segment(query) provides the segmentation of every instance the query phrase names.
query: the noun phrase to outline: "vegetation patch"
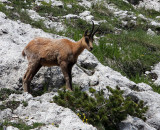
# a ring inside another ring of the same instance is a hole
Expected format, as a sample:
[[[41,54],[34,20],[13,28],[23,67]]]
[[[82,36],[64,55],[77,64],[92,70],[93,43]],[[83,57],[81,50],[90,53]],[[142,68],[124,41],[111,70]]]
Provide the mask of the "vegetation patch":
[[[40,15],[45,17],[46,15],[54,17],[64,16],[68,14],[77,14],[77,15],[82,12],[86,10],[85,9],[83,6],[78,5],[76,1],[70,2],[72,1],[68,1],[67,3],[65,2],[63,7],[60,7],[52,6],[51,2],[49,3],[47,3],[43,1],[40,6],[38,6],[35,8],[34,8],[36,12],[38,12]],[[71,3],[72,8],[71,6],[71,8],[67,7],[67,4],[68,2]]]
[[[32,125],[28,125],[26,124],[21,120],[20,119],[18,123],[15,123],[6,121],[4,122],[0,122],[0,129],[2,130],[6,128],[8,126],[12,126],[20,129],[21,130],[28,130],[41,127],[41,126],[45,126],[44,125],[43,123],[33,123]]]
[[[153,90],[154,91],[160,94],[160,86],[158,86],[154,84],[150,85],[152,86]]]
[[[21,94],[22,92],[9,89],[5,88],[1,88],[3,89],[0,89],[0,101],[6,100],[9,96],[9,95],[14,94]]]
[[[141,8],[137,10],[139,11],[138,12],[142,14],[148,18],[150,18],[155,19],[157,15],[158,16],[159,16],[159,12],[153,9],[149,9]]]
[[[99,40],[99,45],[94,45],[93,52],[92,52],[99,60],[99,61],[105,65],[107,65],[116,70],[121,72],[129,78],[134,77],[138,74],[138,75],[142,75],[145,71],[149,71],[154,64],[158,62],[157,60],[160,55],[160,43],[159,45],[160,36],[149,36],[145,31],[141,30],[132,30],[134,31],[124,32],[118,35],[113,34],[107,35]]]
[[[6,106],[4,105],[0,105],[0,110],[2,110],[6,109]]]
[[[13,20],[19,20],[24,23],[29,24],[36,28],[39,28],[48,33],[52,33],[55,34],[56,32],[56,30],[52,29],[54,28],[49,29],[45,26],[44,21],[40,19],[40,20],[35,21],[31,19],[28,13],[25,9],[23,11],[21,5],[18,5],[16,6],[12,9],[7,9],[4,4],[0,3],[0,11],[1,11],[6,14],[7,17]]]
[[[79,19],[72,19],[68,20],[65,20],[64,22],[67,27],[66,31],[64,33],[65,36],[70,38],[76,41],[80,40],[84,34],[85,30],[91,30],[92,26],[92,25],[87,23],[85,20]]]
[[[22,101],[23,106],[26,107],[28,106],[28,102],[26,101]]]
[[[58,92],[58,96],[53,97],[55,103],[64,107],[67,107],[74,111],[83,121],[84,122],[89,123],[95,126],[99,129],[103,130],[104,129],[112,129],[110,130],[118,129],[118,125],[122,120],[126,119],[127,115],[135,116],[145,120],[144,113],[147,111],[148,107],[144,107],[143,101],[139,101],[138,103],[133,102],[129,96],[125,98],[122,96],[123,92],[117,87],[114,91],[112,88],[108,87],[107,88],[110,93],[111,93],[109,97],[110,98],[106,98],[105,99],[103,90],[97,92],[92,88],[90,88],[90,92],[91,92],[93,97],[88,96],[87,92],[83,92],[77,87],[76,86],[72,92],[64,90],[59,90]]]
[[[20,101],[16,101],[12,100],[14,101],[9,101],[5,103],[6,107],[11,109],[13,111],[14,110],[20,105]]]
[[[13,101],[15,100],[11,101],[3,102],[2,106],[1,104],[0,106],[0,110],[3,110],[9,108],[12,110],[13,113],[13,109],[14,110],[20,105],[20,101]]]
[[[133,5],[122,0],[108,0],[108,3],[112,3],[116,5],[119,9],[124,10],[133,11],[134,13],[135,10],[133,6],[131,6]]]

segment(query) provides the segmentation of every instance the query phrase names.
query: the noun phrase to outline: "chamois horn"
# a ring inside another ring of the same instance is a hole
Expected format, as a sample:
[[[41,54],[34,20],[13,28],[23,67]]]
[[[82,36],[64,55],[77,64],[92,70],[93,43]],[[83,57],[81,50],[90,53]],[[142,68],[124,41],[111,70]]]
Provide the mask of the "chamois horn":
[[[96,31],[92,34],[92,38],[98,30],[101,24],[97,27]]]
[[[91,37],[94,30],[94,22],[92,20],[92,29],[90,33],[90,35]]]

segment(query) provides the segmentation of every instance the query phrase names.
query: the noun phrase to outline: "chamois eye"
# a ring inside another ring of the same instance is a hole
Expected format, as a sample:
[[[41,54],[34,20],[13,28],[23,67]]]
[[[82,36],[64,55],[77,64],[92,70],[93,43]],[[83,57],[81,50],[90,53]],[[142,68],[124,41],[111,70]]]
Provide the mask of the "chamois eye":
[[[87,38],[85,38],[85,41],[88,45],[89,43],[89,39]]]

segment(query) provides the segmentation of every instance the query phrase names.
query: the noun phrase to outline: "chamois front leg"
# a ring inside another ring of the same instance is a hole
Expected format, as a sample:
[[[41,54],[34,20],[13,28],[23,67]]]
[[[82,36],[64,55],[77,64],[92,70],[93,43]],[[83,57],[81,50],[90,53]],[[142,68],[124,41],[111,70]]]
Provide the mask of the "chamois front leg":
[[[69,82],[71,90],[73,90],[72,85],[72,73],[71,75],[73,65],[71,64],[68,65],[68,68],[69,80],[70,78]]]
[[[72,67],[69,66],[66,62],[62,62],[60,65],[61,69],[65,79],[66,83],[66,89],[70,90],[71,92],[72,90],[72,80],[71,71]]]

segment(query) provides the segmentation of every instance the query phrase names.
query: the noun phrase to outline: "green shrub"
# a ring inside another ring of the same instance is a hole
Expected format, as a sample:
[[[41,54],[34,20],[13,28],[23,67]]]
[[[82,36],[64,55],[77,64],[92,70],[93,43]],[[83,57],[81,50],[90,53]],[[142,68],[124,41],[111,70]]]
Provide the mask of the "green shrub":
[[[64,90],[59,90],[58,92],[58,96],[53,97],[55,103],[64,107],[67,107],[74,111],[83,121],[91,124],[95,126],[99,129],[109,129],[113,130],[114,129],[118,129],[118,125],[122,120],[126,119],[127,115],[135,116],[145,120],[144,114],[147,110],[148,108],[143,106],[143,101],[139,101],[138,103],[133,102],[130,97],[125,98],[122,96],[123,92],[117,88],[114,91],[112,88],[108,87],[107,88],[110,93],[111,91],[111,96],[110,94],[109,98],[105,98],[103,90],[99,91],[98,92],[93,89],[90,88],[90,93],[91,91],[93,96],[94,94],[94,98],[89,96],[86,92],[82,92],[79,87],[75,87],[73,91],[73,92],[68,91]]]

